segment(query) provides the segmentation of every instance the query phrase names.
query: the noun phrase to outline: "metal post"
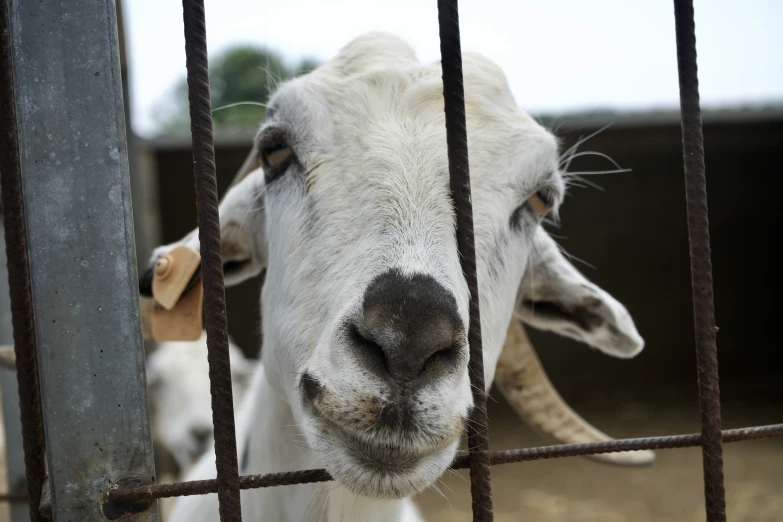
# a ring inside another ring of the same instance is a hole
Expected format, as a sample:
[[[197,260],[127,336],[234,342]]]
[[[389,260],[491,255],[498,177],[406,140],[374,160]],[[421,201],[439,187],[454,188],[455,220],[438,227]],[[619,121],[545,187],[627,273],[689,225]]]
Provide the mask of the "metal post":
[[[136,262],[128,169],[115,0],[103,0],[22,2],[10,2],[11,40],[19,148],[28,239],[29,257],[49,477],[53,520],[101,520],[132,516],[132,521],[158,521],[157,504],[101,505],[110,487],[154,483],[154,468],[143,357]]]
[[[451,194],[455,209],[457,246],[461,266],[470,293],[468,338],[470,351],[469,370],[474,406],[467,428],[468,443],[470,458],[470,474],[473,518],[475,522],[492,522],[494,517],[491,483],[486,396],[480,314],[479,289],[476,260],[469,164],[461,49],[457,0],[438,0],[438,12],[441,48],[441,56],[445,119]]]
[[[687,219],[691,265],[693,307],[702,438],[703,469],[705,492],[705,506],[708,522],[726,522],[726,509],[721,436],[721,412],[718,363],[714,309],[714,301],[704,145],[699,92],[693,0],[675,0],[675,26],[679,80]]]
[[[127,47],[125,37],[122,2],[117,4],[117,20],[121,78],[123,95],[128,159],[133,213],[133,221],[137,259],[137,267],[140,271],[146,268],[149,258],[156,245],[160,244],[157,232],[159,228],[158,223],[159,214],[156,205],[151,204],[149,194],[151,190],[149,179],[143,179],[146,173],[142,167],[142,153],[139,149],[139,139],[133,132],[131,123],[130,96]],[[157,344],[152,338],[144,341],[145,356],[150,354],[157,348]]]
[[[225,294],[216,179],[216,170],[213,138],[207,51],[205,9],[203,0],[183,0],[183,12],[188,90],[190,110],[197,216],[198,217],[202,278],[204,290],[204,328],[206,332],[215,445],[220,522],[241,522],[240,488],[228,342]]]
[[[5,435],[5,444],[8,492],[12,494],[18,493],[26,493],[26,476],[21,426],[17,380],[15,371],[5,368],[0,368],[0,392],[2,396],[3,419]],[[2,225],[0,227],[0,345],[13,345],[10,294],[6,261],[5,236]],[[26,502],[11,502],[9,506],[11,522],[21,522],[30,520],[29,508]],[[3,220],[0,215],[0,225]]]
[[[42,522],[44,517],[40,510],[44,484],[46,480],[45,445],[39,383],[33,307],[30,283],[30,271],[22,186],[14,87],[9,0],[0,0],[0,178],[3,221],[8,288],[9,288],[21,430],[26,474],[27,500],[31,522]]]
[[[152,251],[160,242],[158,229],[159,213],[149,195],[153,190],[148,174],[144,170],[142,154],[144,153],[140,148],[139,138],[132,131],[130,105],[131,107],[130,75],[128,69],[128,51],[125,39],[122,4],[117,3],[117,21],[120,56],[120,66],[124,105],[124,111],[131,189],[135,238],[139,269],[145,269]]]

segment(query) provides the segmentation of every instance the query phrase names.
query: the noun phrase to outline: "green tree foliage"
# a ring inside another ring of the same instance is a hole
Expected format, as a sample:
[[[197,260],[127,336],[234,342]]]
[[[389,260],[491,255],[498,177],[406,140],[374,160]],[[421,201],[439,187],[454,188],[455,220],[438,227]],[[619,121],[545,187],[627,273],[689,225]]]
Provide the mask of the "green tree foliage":
[[[311,59],[305,59],[289,68],[277,52],[246,46],[232,48],[211,61],[210,70],[211,97],[213,112],[213,121],[216,132],[255,129],[265,114],[265,108],[258,103],[264,104],[280,82],[309,72],[321,64]],[[158,111],[158,120],[165,133],[183,133],[189,130],[188,96],[186,79],[182,79],[168,100],[161,105]],[[234,104],[242,104],[229,107]]]

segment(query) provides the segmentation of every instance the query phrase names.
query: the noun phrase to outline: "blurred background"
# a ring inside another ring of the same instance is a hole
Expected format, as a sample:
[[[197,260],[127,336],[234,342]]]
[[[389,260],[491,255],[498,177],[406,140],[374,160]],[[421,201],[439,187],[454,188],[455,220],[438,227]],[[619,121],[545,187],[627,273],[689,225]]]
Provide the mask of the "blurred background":
[[[647,344],[644,353],[632,360],[616,360],[554,335],[527,329],[552,380],[568,402],[599,429],[618,437],[698,432],[699,426],[672,2],[607,0],[495,1],[462,0],[460,10],[463,51],[479,51],[496,61],[505,71],[518,103],[563,139],[564,148],[610,124],[580,148],[606,154],[632,173],[588,177],[589,186],[572,189],[563,207],[561,229],[550,229],[581,271],[627,306]],[[724,428],[783,421],[783,358],[777,326],[782,286],[774,253],[781,236],[783,172],[779,162],[783,144],[783,1],[695,1],[712,239]],[[304,73],[329,59],[350,39],[368,30],[388,30],[410,41],[423,61],[439,59],[436,1],[206,0],[219,189],[221,196],[245,157],[264,108],[259,105],[226,106],[242,102],[263,103],[279,81]],[[137,253],[142,266],[155,246],[179,239],[196,226],[180,2],[121,0],[121,33]],[[495,467],[493,474],[496,520],[636,522],[704,520],[700,449],[662,450],[652,468],[621,470],[578,457]],[[783,441],[773,439],[725,446],[728,516],[731,521],[770,522],[783,520]],[[258,357],[260,338],[258,294],[260,279],[227,291],[230,335],[249,357]],[[470,498],[466,472],[444,476],[439,493],[427,492],[418,499],[429,521],[470,521]],[[490,403],[491,448],[506,449],[544,444],[514,414],[494,389]],[[605,158],[587,156],[574,159],[570,171],[599,171],[613,168]]]

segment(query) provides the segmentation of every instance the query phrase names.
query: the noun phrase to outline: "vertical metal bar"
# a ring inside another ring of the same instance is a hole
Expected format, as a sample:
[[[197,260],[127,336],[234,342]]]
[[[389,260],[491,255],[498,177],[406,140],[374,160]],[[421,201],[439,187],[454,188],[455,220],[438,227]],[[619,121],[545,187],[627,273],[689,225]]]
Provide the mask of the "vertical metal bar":
[[[149,484],[155,481],[143,356],[136,265],[129,183],[115,7],[115,0],[85,0],[78,2],[10,2],[11,44],[14,69],[14,103],[17,114],[19,152],[37,346],[53,519],[58,520],[98,520],[132,516],[135,521],[157,521],[157,504],[101,505],[108,490],[118,484]]]
[[[134,156],[137,140],[132,131],[131,121],[128,70],[127,63],[127,49],[125,43],[122,10],[122,2],[117,4],[117,21],[119,48],[120,74],[123,97],[123,109],[125,122],[131,189],[132,206],[134,210],[133,217],[136,247],[140,269],[146,268],[151,251],[148,247],[149,243],[146,237],[146,231],[143,225],[144,221],[142,208],[144,201],[139,197],[142,193],[138,180],[137,168]]]
[[[469,369],[474,405],[468,429],[468,442],[470,453],[470,467],[473,519],[477,522],[489,522],[493,520],[491,485],[491,473],[489,457],[488,426],[479,303],[479,290],[477,275],[470,180],[459,24],[457,0],[439,0],[438,2],[446,128],[451,191],[456,213],[456,236],[460,260],[470,293],[469,323],[469,338],[470,354]]]
[[[128,69],[127,47],[125,37],[122,2],[118,2],[117,7],[117,20],[119,47],[120,69],[123,97],[131,193],[131,200],[133,211],[133,220],[135,243],[137,258],[137,269],[145,269],[154,248],[159,242],[152,238],[149,228],[151,221],[151,206],[147,196],[142,178],[143,173],[140,164],[140,156],[137,136],[133,133],[130,108],[131,104]],[[144,339],[144,351],[147,356],[155,350],[157,343],[152,339]]]
[[[3,428],[5,432],[5,446],[8,493],[13,494],[26,492],[26,475],[24,457],[18,387],[15,370],[0,367],[0,393],[2,393],[3,413]],[[13,340],[10,295],[5,249],[4,231],[0,226],[0,345],[13,345]],[[13,502],[8,505],[11,522],[21,522],[30,520],[30,512],[26,502]]]
[[[16,361],[16,374],[30,521],[39,522],[44,519],[38,511],[46,470],[44,456],[45,445],[38,374],[36,340],[34,327],[26,226],[22,195],[22,184],[19,152],[11,36],[11,20],[8,0],[0,0],[0,177],[7,271]]]
[[[702,126],[698,82],[694,13],[692,0],[674,0],[682,128],[687,214],[690,249],[695,334],[702,433],[703,468],[705,489],[705,504],[708,522],[726,521],[721,434],[721,412],[715,323],[710,239]]]
[[[212,125],[204,5],[203,0],[183,0],[188,91],[189,97],[197,210],[202,261],[202,277],[204,289],[204,309],[215,442],[219,508],[221,522],[241,522],[240,490],[227,331],[227,322],[220,231]]]
[[[153,250],[159,243],[156,232],[150,225],[157,220],[157,214],[151,207],[143,177],[144,175],[140,158],[141,153],[139,139],[134,133],[132,127],[131,111],[132,93],[130,87],[130,74],[128,68],[128,50],[125,37],[122,1],[117,4],[117,18],[121,79],[122,85],[130,178],[135,240],[139,269],[146,269]],[[148,343],[150,347],[155,343]]]

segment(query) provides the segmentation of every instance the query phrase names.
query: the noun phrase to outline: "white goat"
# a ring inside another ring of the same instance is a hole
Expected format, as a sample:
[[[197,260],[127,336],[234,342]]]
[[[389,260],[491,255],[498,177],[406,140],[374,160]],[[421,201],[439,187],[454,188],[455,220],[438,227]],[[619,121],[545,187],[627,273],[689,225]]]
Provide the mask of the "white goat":
[[[186,473],[197,459],[214,446],[206,336],[203,332],[199,340],[191,342],[162,342],[146,360],[147,380],[150,399],[152,428],[156,443],[174,458],[182,474]],[[241,403],[257,365],[256,361],[246,359],[243,353],[233,342],[229,341],[233,395],[235,408]]]
[[[410,496],[432,485],[454,459],[472,404],[467,367],[468,292],[457,255],[453,208],[450,200],[440,64],[421,64],[408,44],[388,34],[372,33],[351,41],[331,62],[307,75],[281,85],[271,100],[251,156],[219,208],[227,284],[235,284],[267,269],[262,299],[264,337],[261,364],[236,419],[241,473],[250,474],[325,467],[338,483],[242,491],[242,510],[245,520],[296,521],[420,521]],[[514,313],[528,324],[580,340],[612,356],[627,358],[640,353],[644,344],[624,306],[587,280],[564,257],[540,224],[546,214],[556,215],[565,191],[556,138],[516,106],[501,69],[483,57],[465,53],[463,61],[486,382],[489,388]],[[218,521],[216,494],[181,498],[172,512],[173,521]],[[191,480],[215,477],[214,452],[206,454],[187,477]],[[199,249],[197,234],[191,233],[178,243]],[[553,423],[537,422],[537,427],[558,437]],[[519,375],[505,375],[506,389],[512,391]],[[156,249],[151,263],[171,249],[175,244]],[[565,424],[580,421],[560,407]]]

